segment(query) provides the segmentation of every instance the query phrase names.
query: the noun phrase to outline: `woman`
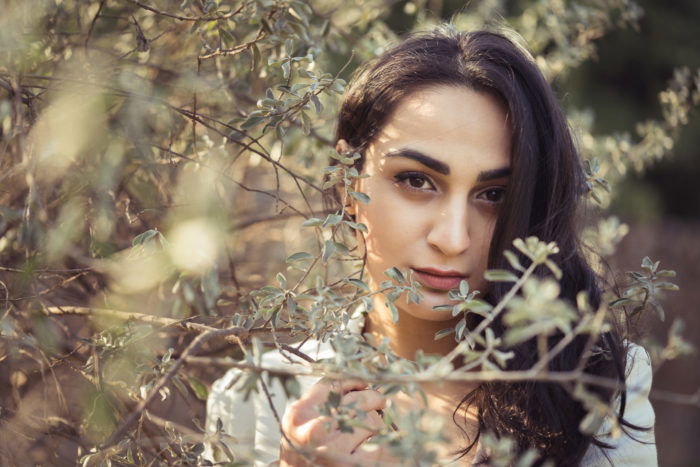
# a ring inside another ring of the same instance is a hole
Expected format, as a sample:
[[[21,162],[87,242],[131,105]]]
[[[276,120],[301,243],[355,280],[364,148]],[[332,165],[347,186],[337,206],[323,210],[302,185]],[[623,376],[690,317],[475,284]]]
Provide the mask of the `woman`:
[[[382,296],[377,294],[360,330],[372,341],[388,338],[392,351],[401,357],[414,360],[416,351],[445,355],[456,345],[453,339],[434,340],[435,333],[456,323],[450,311],[435,311],[433,307],[448,303],[447,292],[464,280],[486,300],[495,304],[507,293],[510,283],[486,283],[485,269],[510,269],[502,253],[515,239],[533,235],[560,246],[561,297],[574,303],[577,292],[585,290],[594,309],[602,300],[596,276],[580,253],[576,216],[586,180],[565,117],[551,89],[527,53],[501,35],[487,32],[459,33],[448,31],[412,37],[365,67],[349,87],[341,109],[337,131],[337,150],[341,153],[356,152],[361,155],[356,166],[362,175],[354,188],[370,196],[370,204],[348,203],[346,211],[368,227],[360,243],[366,250],[366,269],[371,287],[376,290],[389,266],[412,271],[424,295],[419,304],[397,299],[399,319],[395,321]],[[427,406],[434,416],[445,421],[447,443],[436,447],[441,460],[466,464],[488,462],[489,453],[477,443],[482,432],[514,438],[519,452],[536,447],[542,460],[551,459],[558,465],[600,465],[608,458],[615,465],[656,465],[656,453],[653,444],[653,412],[647,398],[651,377],[648,359],[637,346],[628,348],[615,331],[604,334],[597,343],[602,351],[588,361],[585,372],[623,382],[641,390],[617,395],[605,388],[593,388],[604,401],[617,396],[623,424],[630,428],[620,439],[605,438],[605,427],[595,437],[582,434],[578,427],[587,411],[560,385],[535,382],[423,385]],[[298,402],[280,401],[284,434],[280,453],[282,465],[369,465],[395,462],[386,448],[365,449],[367,442],[383,423],[381,412],[388,399],[361,381],[321,381],[306,389]],[[329,422],[320,410],[332,392],[341,394],[341,404],[353,404],[367,412],[366,427],[347,434]],[[548,366],[551,371],[574,370],[584,353],[585,336],[569,344]],[[535,340],[511,348],[515,355],[507,364],[507,370],[529,369],[538,360]],[[398,393],[389,401],[400,411],[422,403]],[[209,420],[229,416],[210,401]],[[259,421],[262,406],[247,414]],[[498,335],[504,328],[498,320],[491,325]],[[255,432],[274,444],[277,436]],[[211,392],[221,394],[221,385]]]

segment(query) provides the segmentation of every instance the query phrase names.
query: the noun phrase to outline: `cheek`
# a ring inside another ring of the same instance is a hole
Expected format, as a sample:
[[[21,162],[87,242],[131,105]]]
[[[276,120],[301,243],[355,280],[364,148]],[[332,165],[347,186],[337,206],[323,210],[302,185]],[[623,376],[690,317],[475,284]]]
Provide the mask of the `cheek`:
[[[490,217],[482,219],[480,224],[481,228],[477,229],[473,234],[473,248],[474,273],[471,285],[469,286],[473,289],[480,290],[483,296],[486,292],[488,287],[488,283],[484,278],[484,273],[488,266],[488,261],[490,246],[496,221],[491,215]]]
[[[379,282],[385,279],[383,272],[388,268],[394,266],[405,268],[410,266],[409,257],[411,252],[417,249],[416,241],[420,236],[420,226],[418,221],[418,216],[412,215],[410,207],[398,197],[389,191],[368,183],[364,192],[370,196],[371,200],[368,205],[357,205],[356,211],[357,221],[367,225],[368,233],[364,235],[364,242],[358,233],[359,246],[366,248],[368,269],[373,279]]]

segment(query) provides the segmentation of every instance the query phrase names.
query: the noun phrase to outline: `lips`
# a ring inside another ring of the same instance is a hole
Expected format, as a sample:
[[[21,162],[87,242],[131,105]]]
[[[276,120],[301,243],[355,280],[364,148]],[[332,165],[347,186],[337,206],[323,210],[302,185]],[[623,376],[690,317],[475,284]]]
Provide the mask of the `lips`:
[[[429,288],[444,291],[448,291],[452,289],[457,288],[462,280],[466,280],[467,276],[456,271],[443,271],[431,268],[416,269],[414,268],[415,277],[419,283]]]

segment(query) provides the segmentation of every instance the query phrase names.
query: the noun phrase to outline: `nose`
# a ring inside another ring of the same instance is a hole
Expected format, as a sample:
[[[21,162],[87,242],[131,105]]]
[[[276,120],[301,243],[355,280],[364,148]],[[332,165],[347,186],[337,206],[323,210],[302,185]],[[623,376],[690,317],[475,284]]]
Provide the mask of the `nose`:
[[[438,250],[446,256],[458,256],[464,252],[469,248],[470,242],[468,223],[468,207],[466,201],[462,200],[456,200],[447,206],[436,211],[427,238],[428,243],[434,248]]]

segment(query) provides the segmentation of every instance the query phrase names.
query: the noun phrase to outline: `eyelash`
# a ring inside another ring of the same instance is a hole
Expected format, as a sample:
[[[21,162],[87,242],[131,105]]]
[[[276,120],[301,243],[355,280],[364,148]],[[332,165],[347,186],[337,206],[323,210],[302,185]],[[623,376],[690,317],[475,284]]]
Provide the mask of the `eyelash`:
[[[427,175],[421,172],[403,172],[398,174],[394,178],[395,182],[401,185],[404,189],[416,192],[436,191],[435,185]],[[501,186],[487,188],[487,189],[479,193],[477,197],[484,200],[492,205],[496,205],[501,203],[505,194],[505,187]],[[431,187],[428,188],[420,188],[410,185],[410,180],[419,180],[426,183]],[[493,194],[495,191],[501,197],[496,200],[489,200],[487,194]]]
[[[401,184],[407,189],[415,191],[423,192],[427,190],[424,188],[420,188],[410,185],[410,179],[418,179],[425,182],[429,184],[432,190],[436,190],[435,184],[432,182],[428,176],[420,172],[403,172],[398,174],[394,178],[395,182]]]

